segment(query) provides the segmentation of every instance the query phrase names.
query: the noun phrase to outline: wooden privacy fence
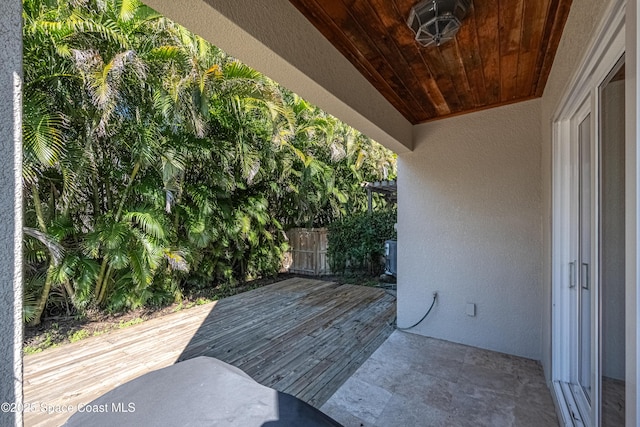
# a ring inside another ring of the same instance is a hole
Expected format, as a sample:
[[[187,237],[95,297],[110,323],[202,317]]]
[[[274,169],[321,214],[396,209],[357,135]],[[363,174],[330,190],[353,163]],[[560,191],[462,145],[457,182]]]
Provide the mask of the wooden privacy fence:
[[[291,263],[288,269],[291,273],[311,275],[327,275],[331,273],[327,256],[328,238],[328,232],[326,228],[313,228],[309,229],[303,228],[293,228],[286,233],[289,240],[291,259]]]

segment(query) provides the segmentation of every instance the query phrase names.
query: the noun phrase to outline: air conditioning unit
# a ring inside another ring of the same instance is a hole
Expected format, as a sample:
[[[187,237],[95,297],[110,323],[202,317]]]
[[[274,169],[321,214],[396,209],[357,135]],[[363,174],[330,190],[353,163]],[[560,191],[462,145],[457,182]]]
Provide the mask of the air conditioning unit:
[[[397,277],[397,240],[387,240],[385,243],[385,274]]]

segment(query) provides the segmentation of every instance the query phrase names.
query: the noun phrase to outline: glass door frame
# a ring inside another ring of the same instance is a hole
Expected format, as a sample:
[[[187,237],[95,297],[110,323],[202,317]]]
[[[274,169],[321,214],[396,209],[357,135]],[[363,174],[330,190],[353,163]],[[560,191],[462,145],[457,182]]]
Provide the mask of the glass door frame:
[[[600,136],[599,92],[592,91],[570,119],[569,162],[571,173],[569,185],[571,202],[568,221],[569,231],[569,278],[568,282],[569,294],[564,307],[570,314],[570,322],[568,326],[570,338],[569,375],[566,380],[581,421],[587,425],[600,425],[592,421],[600,420],[600,342],[599,261],[599,189],[600,163],[599,154]],[[590,393],[587,393],[582,382],[585,367],[581,365],[584,357],[584,349],[582,345],[584,323],[582,316],[584,289],[587,279],[589,288],[588,314],[590,342],[588,348],[587,380],[590,386]],[[588,119],[588,182],[584,182],[583,158],[583,123]],[[588,200],[585,206],[582,198],[584,184],[589,186]],[[586,238],[589,242],[588,254],[582,252],[586,229]],[[591,270],[587,275],[583,274],[583,265],[586,259]],[[588,224],[583,224],[583,211],[586,206],[588,212]]]

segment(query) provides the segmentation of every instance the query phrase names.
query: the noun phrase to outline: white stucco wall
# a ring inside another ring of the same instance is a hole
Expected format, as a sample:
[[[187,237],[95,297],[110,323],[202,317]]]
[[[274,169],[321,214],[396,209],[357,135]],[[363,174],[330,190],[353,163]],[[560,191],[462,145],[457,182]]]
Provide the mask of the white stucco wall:
[[[412,147],[412,126],[310,23],[288,0],[257,1],[253,0],[186,0],[182,1],[166,0],[144,0],[146,4],[204,38],[220,48],[332,114],[396,152],[406,152]]]
[[[22,15],[22,3],[18,0],[0,2],[0,198],[0,245],[3,249],[0,260],[0,403],[22,403],[22,300],[21,277],[22,266],[21,221],[21,106],[22,37],[21,27]],[[22,426],[22,414],[0,410],[0,426]]]
[[[414,136],[415,151],[399,156],[398,285],[398,326],[408,326],[419,320],[430,305],[432,292],[438,291],[438,301],[429,318],[411,331],[429,336],[535,359],[541,357],[541,313],[542,307],[541,254],[540,100],[534,100],[416,126]],[[476,303],[477,313],[473,318],[466,314],[466,303]]]
[[[551,334],[552,320],[551,289],[551,259],[552,253],[551,246],[552,189],[552,121],[555,114],[572,78],[576,72],[587,49],[594,29],[612,0],[573,0],[571,9],[545,89],[542,99],[541,121],[542,137],[541,155],[543,228],[543,243],[542,247],[543,255],[542,278],[543,307],[542,342],[542,362],[547,380],[551,379]]]

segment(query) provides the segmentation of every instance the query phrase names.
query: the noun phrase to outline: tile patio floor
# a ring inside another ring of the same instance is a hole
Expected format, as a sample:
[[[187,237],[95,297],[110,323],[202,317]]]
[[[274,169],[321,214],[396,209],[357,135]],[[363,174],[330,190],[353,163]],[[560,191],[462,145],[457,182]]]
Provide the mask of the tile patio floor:
[[[440,426],[462,427],[469,426],[501,426],[534,427],[557,426],[558,424],[550,392],[545,383],[541,366],[535,361],[403,332],[395,331],[354,374],[338,390],[320,409],[347,427]]]

